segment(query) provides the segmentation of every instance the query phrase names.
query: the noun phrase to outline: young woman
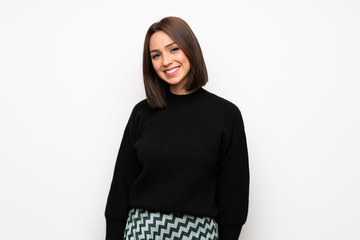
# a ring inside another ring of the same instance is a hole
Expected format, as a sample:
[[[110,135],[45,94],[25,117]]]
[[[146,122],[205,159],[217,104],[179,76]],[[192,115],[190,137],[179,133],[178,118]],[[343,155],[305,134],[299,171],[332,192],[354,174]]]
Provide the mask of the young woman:
[[[105,212],[107,223],[106,240],[135,239],[172,239],[237,240],[248,213],[249,171],[247,146],[242,116],[237,106],[229,101],[202,88],[208,80],[206,67],[200,46],[193,32],[185,21],[176,17],[168,17],[151,25],[146,34],[143,55],[143,74],[146,98],[134,106],[124,131],[118,154]],[[215,221],[218,225],[218,232],[216,228]]]

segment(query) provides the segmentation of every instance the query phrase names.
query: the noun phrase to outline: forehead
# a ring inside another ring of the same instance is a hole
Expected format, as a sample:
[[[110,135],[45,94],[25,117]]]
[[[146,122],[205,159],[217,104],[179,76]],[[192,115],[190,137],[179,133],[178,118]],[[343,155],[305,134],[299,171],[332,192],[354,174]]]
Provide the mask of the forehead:
[[[167,45],[171,43],[175,42],[168,34],[161,30],[156,32],[155,32],[150,38],[149,46],[150,50],[155,49],[159,49],[163,48]]]

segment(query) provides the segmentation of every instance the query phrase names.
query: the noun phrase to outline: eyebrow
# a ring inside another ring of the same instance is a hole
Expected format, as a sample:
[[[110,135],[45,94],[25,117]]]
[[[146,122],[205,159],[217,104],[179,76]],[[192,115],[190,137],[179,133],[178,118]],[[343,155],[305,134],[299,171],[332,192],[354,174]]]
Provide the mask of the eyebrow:
[[[175,44],[176,44],[176,42],[172,42],[174,43],[171,43],[165,46],[165,48],[167,48]],[[150,53],[155,52],[159,52],[159,50],[158,49],[154,49],[150,51]]]

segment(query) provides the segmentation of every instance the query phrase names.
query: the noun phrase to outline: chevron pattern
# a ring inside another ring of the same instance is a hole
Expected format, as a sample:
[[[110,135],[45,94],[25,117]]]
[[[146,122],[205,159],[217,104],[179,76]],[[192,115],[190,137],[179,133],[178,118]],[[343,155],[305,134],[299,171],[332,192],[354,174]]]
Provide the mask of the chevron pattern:
[[[129,212],[123,240],[218,240],[215,223],[213,219],[208,217],[199,217],[182,214],[166,214],[158,212],[151,212],[145,209],[132,208]]]

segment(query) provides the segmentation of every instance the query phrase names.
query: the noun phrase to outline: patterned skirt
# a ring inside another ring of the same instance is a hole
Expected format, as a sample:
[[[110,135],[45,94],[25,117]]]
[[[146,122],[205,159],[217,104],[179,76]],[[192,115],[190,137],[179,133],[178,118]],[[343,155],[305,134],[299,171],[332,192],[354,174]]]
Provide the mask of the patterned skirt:
[[[213,218],[205,217],[199,217],[183,214],[166,214],[158,212],[151,212],[148,210],[144,209],[133,208],[129,212],[123,239],[126,240],[218,240],[218,236],[216,230],[215,222]]]

